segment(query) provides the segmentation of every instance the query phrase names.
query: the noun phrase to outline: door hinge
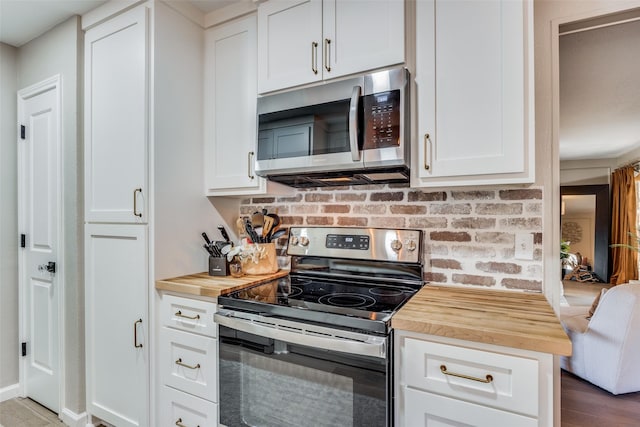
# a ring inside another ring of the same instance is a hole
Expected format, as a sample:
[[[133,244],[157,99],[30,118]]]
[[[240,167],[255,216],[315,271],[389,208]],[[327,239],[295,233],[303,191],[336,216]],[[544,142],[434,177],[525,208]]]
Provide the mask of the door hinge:
[[[21,354],[23,357],[27,355],[27,344],[26,342],[22,342],[21,345]]]
[[[26,126],[22,125],[20,125],[20,138],[23,140],[27,139],[26,138]]]
[[[26,234],[21,234],[20,237],[20,247],[22,248],[26,248]]]

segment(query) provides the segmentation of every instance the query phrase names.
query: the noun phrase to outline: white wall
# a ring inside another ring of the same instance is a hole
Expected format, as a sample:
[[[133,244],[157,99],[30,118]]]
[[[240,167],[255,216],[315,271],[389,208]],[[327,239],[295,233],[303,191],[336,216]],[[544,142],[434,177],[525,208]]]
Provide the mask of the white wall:
[[[0,43],[0,231],[0,401],[4,396],[1,390],[18,383],[18,275],[17,258],[18,248],[17,225],[17,138],[16,131],[17,81],[16,62],[17,50],[11,46]]]
[[[83,34],[80,30],[79,17],[72,17],[43,35],[20,47],[18,54],[18,88],[24,88],[57,74],[62,75],[62,153],[63,175],[63,226],[65,258],[62,265],[65,270],[64,296],[64,339],[63,346],[65,350],[65,384],[64,407],[78,414],[83,412],[85,407],[84,342],[84,305],[82,223],[82,150],[81,93],[78,89],[81,84],[83,60],[82,55]]]

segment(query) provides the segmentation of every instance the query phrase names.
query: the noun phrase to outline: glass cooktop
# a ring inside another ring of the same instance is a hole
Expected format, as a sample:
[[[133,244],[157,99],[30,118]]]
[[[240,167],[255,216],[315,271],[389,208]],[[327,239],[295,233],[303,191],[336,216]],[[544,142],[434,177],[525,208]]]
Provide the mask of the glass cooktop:
[[[373,330],[383,333],[387,331],[389,321],[394,312],[416,293],[418,289],[396,285],[372,284],[311,279],[303,277],[288,276],[231,293],[218,297],[218,302],[225,307],[241,309],[267,315],[300,319],[350,328]]]

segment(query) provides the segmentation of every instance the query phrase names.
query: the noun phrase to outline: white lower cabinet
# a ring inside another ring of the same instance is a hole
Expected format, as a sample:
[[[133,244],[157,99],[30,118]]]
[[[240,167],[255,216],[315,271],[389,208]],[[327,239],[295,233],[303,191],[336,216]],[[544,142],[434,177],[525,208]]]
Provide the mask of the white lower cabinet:
[[[160,387],[157,422],[159,426],[217,426],[218,383],[217,332],[213,319],[216,308],[214,301],[187,298],[169,294],[162,294],[159,311],[160,321],[158,355],[158,376],[160,380]]]
[[[405,409],[404,415],[405,419],[403,425],[414,427],[424,426],[434,427],[443,426],[494,426],[533,427],[539,425],[536,419],[488,407],[413,389],[407,388],[404,395]]]
[[[85,232],[85,325],[87,409],[90,414],[119,427],[144,427],[149,425],[148,418],[149,327],[147,313],[147,225],[86,224]]]
[[[163,404],[160,408],[158,420],[159,426],[166,427],[184,426],[189,427],[208,427],[217,425],[217,404],[204,399],[202,399],[167,386],[163,386],[161,392],[161,397]]]
[[[523,426],[553,426],[553,386],[552,382],[553,356],[549,354],[396,330],[395,337],[396,412],[395,419],[397,426]]]

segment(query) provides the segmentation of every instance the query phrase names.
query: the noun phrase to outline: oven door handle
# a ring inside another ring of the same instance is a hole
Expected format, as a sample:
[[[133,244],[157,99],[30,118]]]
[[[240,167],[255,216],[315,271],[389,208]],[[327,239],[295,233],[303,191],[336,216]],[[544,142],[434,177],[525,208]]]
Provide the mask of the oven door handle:
[[[362,341],[339,337],[339,329],[334,337],[327,334],[317,335],[311,330],[291,328],[281,325],[266,323],[260,323],[233,316],[233,313],[227,312],[223,314],[214,313],[214,321],[220,325],[239,331],[273,339],[306,346],[325,349],[352,354],[369,356],[386,359],[386,338],[370,335],[363,335]],[[301,326],[306,325],[301,322]]]

